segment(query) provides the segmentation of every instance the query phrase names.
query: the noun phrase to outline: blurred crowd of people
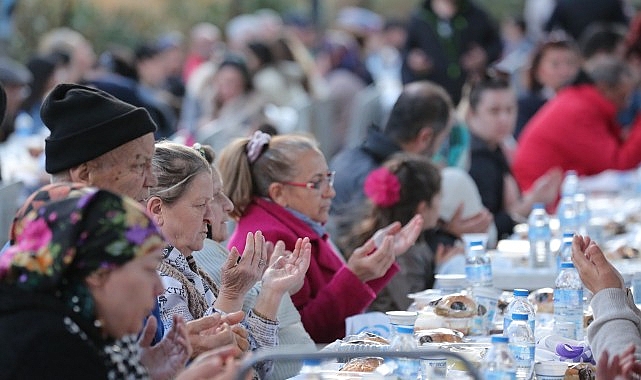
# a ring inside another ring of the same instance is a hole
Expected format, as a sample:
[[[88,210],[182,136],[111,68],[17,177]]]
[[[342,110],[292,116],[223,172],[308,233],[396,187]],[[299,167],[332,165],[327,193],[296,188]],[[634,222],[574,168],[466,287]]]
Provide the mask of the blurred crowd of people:
[[[581,176],[635,168],[641,163],[641,90],[641,19],[621,0],[526,0],[523,15],[497,20],[472,0],[423,0],[406,19],[387,19],[365,8],[342,8],[328,30],[321,30],[309,16],[295,12],[282,16],[269,8],[238,16],[221,26],[205,22],[193,26],[187,36],[172,31],[129,47],[114,44],[99,54],[80,32],[61,26],[42,35],[37,51],[24,63],[0,56],[0,82],[4,90],[5,117],[0,125],[0,175],[3,182],[23,182],[25,203],[12,225],[9,244],[0,256],[0,299],[10,300],[21,294],[25,302],[2,302],[0,326],[16,329],[45,314],[48,326],[79,352],[88,344],[87,359],[104,364],[94,372],[100,377],[126,375],[156,378],[196,378],[208,370],[223,380],[234,375],[242,352],[285,344],[328,343],[345,335],[344,319],[367,310],[407,309],[407,294],[435,286],[435,273],[463,273],[461,236],[467,233],[488,233],[488,246],[511,235],[516,224],[525,221],[535,202],[555,208],[564,171],[575,170]],[[40,370],[21,366],[30,344],[0,332],[0,339],[17,347],[13,355],[1,360],[16,378],[48,373],[55,359],[72,367],[52,345],[31,353],[44,363]],[[280,379],[296,374],[298,366],[267,362],[255,365],[254,377]],[[128,291],[112,283],[131,284],[141,272],[140,303],[128,315],[111,312],[122,306]],[[30,228],[48,230],[39,246],[28,245]],[[596,251],[589,240],[575,240],[575,254]],[[105,245],[105,231],[116,234],[123,244]],[[613,273],[606,286],[592,279],[596,291],[618,284]],[[32,331],[30,339],[54,336],[45,328]],[[86,369],[79,367],[61,372],[61,379]],[[22,320],[3,316],[18,311],[28,317]],[[126,349],[125,366],[120,366],[117,352]],[[128,230],[145,228],[144,239]],[[374,103],[362,107],[372,90]],[[601,309],[593,311],[601,327]]]

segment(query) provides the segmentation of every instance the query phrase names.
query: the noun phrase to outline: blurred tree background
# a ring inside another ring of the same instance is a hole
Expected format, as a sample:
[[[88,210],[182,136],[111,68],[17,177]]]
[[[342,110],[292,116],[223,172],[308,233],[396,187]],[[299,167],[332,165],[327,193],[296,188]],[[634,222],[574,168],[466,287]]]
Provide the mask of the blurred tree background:
[[[22,61],[36,50],[38,37],[54,27],[67,26],[79,31],[92,41],[97,52],[104,50],[110,43],[118,43],[127,46],[132,46],[145,39],[153,38],[164,32],[175,30],[187,35],[191,26],[198,22],[205,21],[213,22],[224,30],[225,22],[240,13],[249,13],[261,8],[271,8],[281,13],[293,11],[311,12],[313,0],[142,0],[138,1],[124,0],[17,0],[14,15],[14,32],[8,47],[10,55]],[[362,6],[373,10],[387,17],[404,18],[421,0],[316,0],[323,26],[330,26],[338,10],[345,6]],[[523,0],[474,0],[483,5],[498,20],[508,15],[522,13]],[[638,10],[641,0],[629,0]]]

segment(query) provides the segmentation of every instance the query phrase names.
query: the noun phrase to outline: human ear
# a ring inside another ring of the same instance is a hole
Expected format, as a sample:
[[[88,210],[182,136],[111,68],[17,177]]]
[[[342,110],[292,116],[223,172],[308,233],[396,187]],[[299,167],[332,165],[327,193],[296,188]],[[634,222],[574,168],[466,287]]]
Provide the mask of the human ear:
[[[288,205],[286,192],[284,190],[284,186],[280,183],[274,182],[269,185],[268,190],[268,194],[271,200],[283,207],[287,207]]]
[[[164,221],[163,216],[163,201],[159,197],[155,196],[151,196],[146,202],[146,209],[148,214],[150,215],[157,226],[162,226]]]
[[[83,163],[79,165],[68,170],[69,176],[72,182],[84,183],[85,184],[92,185],[90,178],[91,178],[91,171],[87,163]]]
[[[106,269],[102,268],[95,271],[88,275],[85,279],[86,283],[90,289],[97,288],[101,287],[106,281],[110,272]]]
[[[435,138],[434,131],[432,128],[427,127],[420,129],[418,136],[418,140],[423,143],[421,144],[427,147],[430,146]]]

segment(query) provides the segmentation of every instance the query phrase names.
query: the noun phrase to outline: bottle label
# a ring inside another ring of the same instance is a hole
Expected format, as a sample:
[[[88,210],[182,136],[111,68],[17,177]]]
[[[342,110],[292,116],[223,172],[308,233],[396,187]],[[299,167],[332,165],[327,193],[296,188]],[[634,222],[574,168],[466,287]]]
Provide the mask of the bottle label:
[[[394,374],[399,376],[402,379],[416,379],[420,371],[421,367],[420,361],[416,359],[406,359],[398,358],[394,360],[396,367]]]
[[[421,366],[423,375],[426,376],[427,374],[427,378],[431,378],[430,375],[439,378],[445,378],[447,371],[447,358],[426,358],[421,360]]]
[[[488,372],[484,373],[484,376],[485,380],[516,380],[516,374],[515,372],[503,371],[497,371],[495,372]]]
[[[566,338],[579,340],[583,338],[583,289],[554,289],[554,307],[555,333],[556,333]]]
[[[507,329],[512,321],[512,319],[510,317],[506,316],[505,318],[504,316],[503,327],[503,331],[507,331]],[[530,315],[527,322],[534,335],[535,322],[535,318],[534,318],[531,316]]]
[[[535,358],[535,348],[534,344],[510,344],[509,347],[515,360],[517,368],[517,373],[520,370],[524,370],[524,372],[528,372],[533,369]]]
[[[480,265],[470,265],[466,266],[465,271],[468,282],[473,283],[480,283],[481,281],[482,276],[481,267]]]
[[[581,312],[583,307],[583,288],[577,289],[558,288],[554,290],[553,296],[555,312],[558,305],[562,310],[569,308],[580,308]]]
[[[492,284],[492,273],[491,264],[487,263],[483,264],[477,264],[467,265],[465,269],[467,280],[470,284],[477,285],[486,285],[488,286]]]
[[[528,232],[528,239],[531,240],[540,240],[545,241],[546,245],[548,243],[551,238],[551,231],[549,227],[547,226],[530,226]]]

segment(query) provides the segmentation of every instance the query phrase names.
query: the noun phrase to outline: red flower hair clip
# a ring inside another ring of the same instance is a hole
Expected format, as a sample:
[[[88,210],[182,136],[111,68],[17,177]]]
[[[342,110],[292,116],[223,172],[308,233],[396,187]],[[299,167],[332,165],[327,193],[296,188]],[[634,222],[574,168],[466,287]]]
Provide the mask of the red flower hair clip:
[[[400,199],[401,184],[395,174],[385,167],[380,167],[369,174],[366,179],[364,185],[364,191],[366,196],[376,205],[380,207],[390,207],[396,204]]]

